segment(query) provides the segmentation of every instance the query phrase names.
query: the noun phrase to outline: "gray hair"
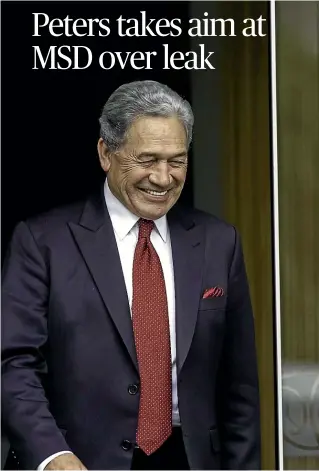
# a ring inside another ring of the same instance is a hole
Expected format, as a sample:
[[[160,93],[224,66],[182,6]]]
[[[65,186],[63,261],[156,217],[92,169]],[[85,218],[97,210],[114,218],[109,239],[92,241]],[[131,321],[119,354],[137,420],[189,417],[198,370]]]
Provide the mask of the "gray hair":
[[[167,86],[158,82],[148,80],[146,81],[136,81],[122,85],[113,92],[104,106],[99,120],[100,126],[100,136],[111,151],[117,150],[124,142],[127,131],[136,119],[143,116],[155,116],[169,117],[176,116],[184,126],[186,133],[188,147],[192,139],[192,131],[194,120],[193,113],[190,104],[178,94]]]

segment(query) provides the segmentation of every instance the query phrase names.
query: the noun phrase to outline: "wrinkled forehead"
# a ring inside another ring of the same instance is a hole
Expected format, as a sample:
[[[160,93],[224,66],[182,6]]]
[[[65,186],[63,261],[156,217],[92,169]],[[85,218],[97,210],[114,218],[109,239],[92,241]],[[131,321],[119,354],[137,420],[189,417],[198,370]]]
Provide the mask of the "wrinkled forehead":
[[[148,152],[148,151],[161,153],[168,152],[172,152],[176,153],[187,152],[187,138],[185,128],[178,118],[174,117],[167,118],[161,117],[142,117],[135,121],[128,130],[126,137],[126,144],[131,147],[133,147],[140,152]]]

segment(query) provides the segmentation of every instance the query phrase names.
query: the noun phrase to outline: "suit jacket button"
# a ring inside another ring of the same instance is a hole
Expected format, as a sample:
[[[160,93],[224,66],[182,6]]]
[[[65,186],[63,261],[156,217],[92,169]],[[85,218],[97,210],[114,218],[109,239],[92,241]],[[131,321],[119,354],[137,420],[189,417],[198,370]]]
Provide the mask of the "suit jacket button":
[[[130,395],[136,395],[139,389],[138,385],[134,384],[132,384],[128,386],[128,391]]]
[[[131,448],[132,447],[132,443],[128,440],[123,440],[121,444],[122,449],[125,451],[129,451]]]

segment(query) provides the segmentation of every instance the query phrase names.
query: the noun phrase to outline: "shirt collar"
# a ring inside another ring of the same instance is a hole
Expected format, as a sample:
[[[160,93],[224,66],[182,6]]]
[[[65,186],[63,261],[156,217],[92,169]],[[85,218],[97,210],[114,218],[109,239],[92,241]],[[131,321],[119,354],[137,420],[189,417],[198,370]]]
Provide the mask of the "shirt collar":
[[[124,239],[136,224],[139,219],[140,218],[131,212],[114,196],[109,187],[108,182],[106,177],[104,188],[104,193],[106,205],[109,213],[114,230],[120,240]],[[166,242],[167,236],[167,221],[166,214],[160,218],[154,221],[156,228],[164,242]]]

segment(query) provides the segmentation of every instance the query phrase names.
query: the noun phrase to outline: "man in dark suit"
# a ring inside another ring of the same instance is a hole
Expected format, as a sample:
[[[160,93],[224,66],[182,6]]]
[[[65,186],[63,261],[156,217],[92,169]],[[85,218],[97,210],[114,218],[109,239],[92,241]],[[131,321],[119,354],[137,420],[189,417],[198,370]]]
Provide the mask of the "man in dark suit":
[[[23,469],[260,469],[260,440],[259,401],[253,318],[240,240],[235,228],[203,212],[179,207],[177,203],[186,177],[188,148],[192,137],[193,115],[189,104],[169,88],[156,82],[146,81],[123,85],[113,93],[105,105],[100,119],[101,131],[98,148],[101,165],[107,175],[104,187],[86,201],[57,209],[18,224],[14,232],[3,270],[2,319],[2,408],[3,422],[14,453]]]

